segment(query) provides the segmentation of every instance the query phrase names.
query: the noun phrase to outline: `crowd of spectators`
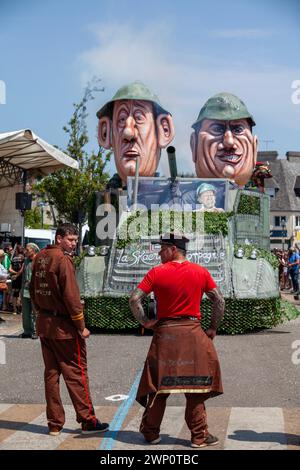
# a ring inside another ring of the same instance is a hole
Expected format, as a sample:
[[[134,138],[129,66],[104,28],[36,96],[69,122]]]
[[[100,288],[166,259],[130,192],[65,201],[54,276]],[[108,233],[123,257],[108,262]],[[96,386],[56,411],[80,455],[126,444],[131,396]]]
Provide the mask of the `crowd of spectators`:
[[[276,249],[273,252],[278,259],[279,263],[279,281],[281,291],[287,290],[296,295],[300,295],[299,288],[299,277],[300,259],[299,250],[295,247],[293,247],[288,250],[284,250]]]
[[[24,338],[30,337],[36,340],[35,323],[35,318],[31,303],[28,289],[28,285],[30,281],[32,267],[32,263],[36,254],[39,250],[38,246],[33,243],[29,243],[24,247],[18,243],[14,247],[10,244],[6,244],[0,251],[0,311],[17,315],[22,313],[23,328],[24,330],[20,337]],[[2,318],[0,321],[4,321]]]

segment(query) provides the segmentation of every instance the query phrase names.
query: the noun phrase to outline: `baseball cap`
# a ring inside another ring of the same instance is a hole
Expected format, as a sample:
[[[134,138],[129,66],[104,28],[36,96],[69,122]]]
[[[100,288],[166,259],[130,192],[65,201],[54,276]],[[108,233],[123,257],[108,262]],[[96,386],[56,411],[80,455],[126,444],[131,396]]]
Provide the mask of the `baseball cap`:
[[[181,233],[177,232],[170,232],[172,233],[168,233],[161,235],[159,240],[151,241],[152,244],[158,244],[160,245],[165,244],[175,246],[180,249],[186,250],[186,245],[189,241],[190,240]]]

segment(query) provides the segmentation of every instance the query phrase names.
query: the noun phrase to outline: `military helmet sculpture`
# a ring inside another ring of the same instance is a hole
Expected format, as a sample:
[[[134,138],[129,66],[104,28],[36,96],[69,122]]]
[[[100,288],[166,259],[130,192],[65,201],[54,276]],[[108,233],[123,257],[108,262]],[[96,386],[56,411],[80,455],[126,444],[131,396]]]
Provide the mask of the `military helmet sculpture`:
[[[228,178],[240,185],[245,185],[250,178],[256,163],[257,153],[257,137],[252,135],[252,128],[255,124],[253,117],[248,110],[245,104],[241,99],[234,95],[226,92],[222,92],[215,95],[207,100],[207,101],[201,109],[197,118],[192,127],[194,131],[191,136],[191,148],[196,170],[197,176],[203,178]]]
[[[196,192],[197,196],[199,196],[203,193],[207,191],[212,191],[216,193],[217,191],[216,187],[214,185],[206,183],[203,183],[198,187]]]
[[[225,120],[227,121],[241,119],[245,118],[250,120],[252,126],[255,126],[255,122],[252,115],[249,112],[244,102],[236,96],[229,93],[223,92],[215,95],[207,100],[207,101],[201,109],[197,118],[195,122],[192,126],[195,130],[198,124],[204,119]]]
[[[99,144],[107,149],[113,148],[117,171],[123,182],[126,183],[127,177],[135,174],[136,163],[139,159],[139,175],[144,176],[153,176],[159,163],[161,149],[166,147],[173,139],[175,133],[171,114],[161,106],[158,97],[154,94],[141,82],[134,82],[120,88],[109,102],[104,105],[96,114],[99,120],[98,129],[98,136]]]

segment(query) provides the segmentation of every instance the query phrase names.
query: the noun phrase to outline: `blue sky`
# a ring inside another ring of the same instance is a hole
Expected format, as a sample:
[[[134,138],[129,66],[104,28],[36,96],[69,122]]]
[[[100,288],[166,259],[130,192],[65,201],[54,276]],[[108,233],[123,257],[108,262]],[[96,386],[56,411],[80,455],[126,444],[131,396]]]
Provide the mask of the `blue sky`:
[[[0,0],[0,80],[6,84],[6,104],[0,104],[0,133],[29,127],[44,139],[63,148],[66,144],[66,135],[62,129],[71,116],[73,102],[80,101],[86,82],[94,76],[100,77],[105,88],[89,106],[88,128],[90,139],[89,148],[97,149],[96,129],[97,123],[95,112],[109,100],[120,86],[132,81],[141,80],[158,95],[163,106],[173,114],[176,134],[174,142],[180,171],[194,170],[189,145],[191,126],[205,101],[214,94],[224,90],[234,93],[244,100],[257,123],[255,131],[260,141],[260,149],[275,149],[283,156],[287,150],[300,150],[300,104],[292,104],[292,82],[300,79],[300,3],[296,0],[251,0],[204,1],[200,0],[87,0],[83,1],[59,0]],[[160,168],[167,175],[166,153],[163,152]],[[113,163],[109,171],[114,172]],[[274,140],[267,144],[264,140]]]

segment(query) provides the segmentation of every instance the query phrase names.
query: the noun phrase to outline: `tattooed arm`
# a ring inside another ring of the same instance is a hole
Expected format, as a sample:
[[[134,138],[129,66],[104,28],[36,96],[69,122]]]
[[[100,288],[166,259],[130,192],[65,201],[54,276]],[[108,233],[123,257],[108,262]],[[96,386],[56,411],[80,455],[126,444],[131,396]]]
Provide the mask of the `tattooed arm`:
[[[155,325],[156,321],[157,320],[149,320],[144,311],[142,304],[142,299],[148,295],[142,290],[137,288],[133,292],[130,297],[129,301],[129,305],[132,312],[137,321],[147,328],[151,328]]]
[[[210,300],[211,300],[213,304],[212,309],[211,322],[210,326],[206,332],[207,336],[208,336],[212,339],[215,337],[217,329],[224,315],[225,301],[221,293],[218,288],[215,288],[205,293]]]

